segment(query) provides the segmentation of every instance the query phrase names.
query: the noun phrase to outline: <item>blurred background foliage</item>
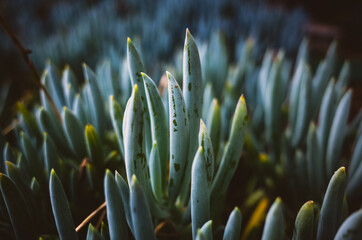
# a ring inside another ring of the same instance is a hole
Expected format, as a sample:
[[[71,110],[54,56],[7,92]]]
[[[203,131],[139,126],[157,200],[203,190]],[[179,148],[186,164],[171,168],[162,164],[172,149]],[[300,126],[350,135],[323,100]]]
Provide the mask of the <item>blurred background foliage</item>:
[[[362,33],[357,30],[362,21],[360,13],[361,3],[356,0],[351,0],[342,5],[339,1],[319,1],[297,0],[293,1],[277,0],[227,0],[223,1],[165,0],[146,1],[136,0],[90,0],[82,1],[58,0],[54,1],[40,0],[5,0],[0,3],[0,12],[25,47],[32,51],[30,56],[40,73],[47,59],[51,59],[53,63],[61,68],[67,64],[73,69],[78,79],[82,79],[81,63],[85,62],[93,68],[97,62],[106,58],[111,60],[114,69],[118,69],[124,60],[127,36],[131,37],[140,50],[147,70],[158,82],[168,63],[176,61],[182,46],[179,40],[187,26],[199,42],[208,41],[214,31],[220,31],[228,47],[228,62],[236,62],[246,38],[253,38],[256,48],[253,53],[260,64],[264,51],[268,48],[276,50],[281,48],[286,52],[286,57],[295,58],[300,41],[306,36],[309,40],[311,72],[315,72],[318,63],[323,57],[331,41],[335,39],[339,41],[338,56],[338,68],[340,68],[344,59],[350,59],[352,71],[350,84],[357,92],[361,92],[362,69],[360,68],[362,56]],[[27,104],[31,104],[38,99],[37,85],[19,53],[4,31],[0,31],[0,70],[1,74],[0,85],[0,126],[2,130],[10,124],[15,111],[14,103],[20,99]],[[359,108],[362,94],[353,94],[352,117]]]

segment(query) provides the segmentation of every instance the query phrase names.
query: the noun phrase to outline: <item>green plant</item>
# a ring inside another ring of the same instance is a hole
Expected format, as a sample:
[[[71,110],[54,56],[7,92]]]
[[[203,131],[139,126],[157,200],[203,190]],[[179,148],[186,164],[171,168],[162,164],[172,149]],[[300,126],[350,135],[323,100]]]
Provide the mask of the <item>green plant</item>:
[[[260,68],[252,58],[253,43],[250,39],[245,44],[237,67],[219,70],[227,80],[223,91],[212,91],[213,86],[221,86],[222,79],[214,78],[212,83],[202,79],[202,70],[197,45],[187,29],[183,52],[182,87],[171,73],[166,72],[167,90],[161,94],[153,80],[147,76],[138,52],[129,38],[127,45],[128,78],[121,74],[115,75],[109,62],[98,65],[95,73],[83,63],[85,85],[79,86],[68,66],[60,76],[49,61],[41,79],[50,93],[60,114],[54,110],[41,91],[41,106],[37,107],[34,114],[19,102],[19,125],[14,129],[20,151],[5,144],[0,177],[0,234],[9,238],[33,237],[71,239],[79,237],[93,239],[153,239],[157,238],[196,239],[220,238],[225,239],[249,239],[260,237],[264,239],[282,239],[293,234],[288,230],[291,220],[283,213],[292,210],[307,198],[316,198],[316,203],[309,201],[300,209],[295,222],[293,239],[330,239],[360,225],[360,214],[352,215],[339,227],[348,214],[346,201],[354,198],[357,203],[361,203],[360,196],[353,195],[361,183],[360,164],[360,148],[356,147],[352,157],[350,181],[348,185],[345,167],[338,168],[342,143],[337,136],[361,136],[361,129],[356,133],[360,118],[347,129],[346,115],[349,106],[350,92],[344,93],[346,72],[345,67],[337,83],[328,83],[333,67],[330,53],[327,61],[316,76],[312,86],[311,76],[303,60],[306,53],[301,53],[292,83],[291,93],[287,94],[290,66],[281,51],[275,57],[268,51]],[[230,183],[239,164],[248,178],[239,184],[239,192],[245,195],[245,205],[232,211],[224,229],[222,217]],[[99,205],[107,211],[89,223],[87,232],[75,224],[80,222]],[[278,197],[266,215],[269,200],[280,194],[288,199],[295,193],[292,188],[304,184],[299,196],[284,205]],[[341,127],[332,129],[327,143],[319,145],[322,130],[333,125]],[[334,110],[325,117],[327,98],[335,98]],[[321,104],[318,128],[311,122],[318,113]],[[132,85],[131,97],[127,99],[127,86],[130,80]],[[241,223],[241,210],[247,222],[245,229]],[[306,107],[304,100],[313,100],[311,108]],[[333,158],[319,156],[315,153],[328,155],[333,150]],[[244,88],[249,108],[240,92]],[[285,179],[289,181],[285,188],[279,183]],[[324,198],[322,194],[330,178]],[[266,219],[263,232],[260,224]],[[289,125],[282,123],[291,118]],[[209,62],[210,67],[218,64]],[[289,112],[283,105],[289,105]]]

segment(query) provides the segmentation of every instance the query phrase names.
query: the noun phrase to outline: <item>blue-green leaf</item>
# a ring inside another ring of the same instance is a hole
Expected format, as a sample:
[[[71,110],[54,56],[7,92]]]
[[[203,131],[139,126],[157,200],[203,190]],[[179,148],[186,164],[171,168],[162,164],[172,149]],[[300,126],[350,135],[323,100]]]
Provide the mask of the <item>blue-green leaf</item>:
[[[246,103],[243,94],[239,99],[238,103],[236,107],[232,122],[231,130],[229,139],[224,151],[221,161],[213,181],[211,191],[211,195],[212,199],[216,196],[222,196],[226,193],[228,186],[240,160],[244,142],[247,122],[248,122],[247,111]]]
[[[226,225],[225,228],[223,236],[223,240],[236,240],[240,239],[241,233],[242,216],[240,211],[238,207],[235,207],[231,214],[230,215]]]
[[[130,198],[130,190],[128,185],[120,174],[116,171],[115,173],[115,177],[117,184],[118,188],[119,188],[122,199],[124,210],[127,222],[134,236],[134,230],[132,220],[130,204],[129,200]]]
[[[0,188],[2,195],[2,197],[6,205],[7,211],[10,217],[11,222],[15,235],[16,239],[36,239],[36,234],[34,231],[33,221],[30,215],[29,209],[27,207],[25,200],[22,195],[18,188],[13,181],[9,179],[6,175],[0,173]]]
[[[107,204],[107,216],[109,227],[110,235],[111,239],[127,239],[128,237],[126,225],[126,221],[122,198],[118,187],[114,177],[112,173],[108,169],[106,172],[104,182],[105,195]]]
[[[196,238],[197,230],[202,227],[205,222],[210,219],[210,192],[207,173],[208,173],[208,167],[206,164],[206,160],[204,157],[204,150],[201,145],[196,154],[193,162],[191,180],[191,193],[190,197],[191,205],[191,214],[192,226],[193,238]]]
[[[187,28],[186,30],[186,34],[183,53],[183,97],[184,97],[187,116],[189,123],[189,144],[187,160],[188,162],[185,167],[185,176],[183,181],[182,192],[185,196],[188,191],[188,187],[190,180],[192,161],[194,157],[197,150],[198,144],[197,145],[200,120],[202,116],[202,106],[203,96],[201,70],[200,60],[197,46],[193,37]],[[186,149],[182,150],[186,152]]]
[[[343,223],[339,229],[334,239],[337,240],[355,240],[362,239],[362,208],[349,216]]]
[[[155,141],[149,157],[149,167],[150,173],[151,185],[154,197],[156,198],[158,202],[162,202],[163,195],[162,182],[163,181],[161,171],[160,157],[159,154],[158,145],[156,141]]]
[[[132,177],[130,192],[130,198],[132,218],[135,236],[135,239],[140,240],[145,240],[156,239],[154,231],[154,227],[152,221],[151,214],[144,192],[142,187],[138,181],[136,176],[134,174]]]
[[[277,240],[284,239],[284,222],[283,211],[282,202],[280,198],[278,197],[274,202],[267,214],[264,228],[262,238],[262,240]]]
[[[168,83],[169,107],[169,112],[170,152],[169,189],[169,198],[171,203],[175,201],[181,189],[181,185],[184,180],[185,172],[188,164],[192,164],[187,161],[189,141],[189,124],[187,115],[183,96],[180,87],[173,76],[166,71],[169,82]]]
[[[199,134],[198,138],[199,146],[203,148],[203,153],[206,166],[207,170],[207,181],[210,187],[213,178],[214,172],[214,152],[211,140],[208,133],[207,129],[203,121],[200,118],[200,127]]]
[[[345,168],[341,167],[334,173],[329,183],[323,202],[321,209],[318,227],[317,240],[332,239],[337,231],[341,223],[342,219],[342,210],[346,184],[346,175]]]
[[[44,163],[47,177],[49,178],[50,173],[53,168],[56,172],[57,171],[59,170],[59,158],[57,149],[53,141],[49,135],[45,132],[43,134],[43,145]]]
[[[64,95],[62,89],[59,73],[55,66],[52,64],[50,60],[49,59],[46,63],[46,71],[49,73],[45,75],[49,80],[48,86],[49,86],[48,90],[58,110],[62,108],[65,104]]]
[[[89,67],[84,64],[83,65],[83,71],[86,83],[87,83],[86,88],[88,101],[90,105],[89,108],[91,115],[92,123],[95,127],[100,135],[103,136],[103,132],[105,128],[107,125],[107,120],[105,112],[104,102],[100,92],[99,87],[97,83],[97,77],[93,71],[89,69]]]
[[[211,105],[209,110],[209,114],[206,121],[206,124],[213,147],[215,159],[218,155],[220,143],[221,131],[221,115],[220,106],[217,100],[218,99],[214,99]]]
[[[152,138],[153,142],[157,141],[157,146],[159,153],[160,160],[159,165],[160,163],[161,177],[162,183],[161,187],[164,189],[165,185],[166,173],[169,161],[169,134],[167,121],[168,121],[165,109],[162,102],[162,99],[159,93],[156,85],[150,77],[143,73],[141,73],[144,83],[145,90],[147,99],[148,108],[150,116]]]
[[[75,115],[66,107],[64,107],[62,116],[63,122],[63,126],[67,140],[74,153],[80,159],[81,159],[86,156],[86,148],[83,130],[83,128]]]
[[[90,159],[90,160],[96,167],[100,167],[103,163],[103,154],[101,142],[98,134],[93,126],[89,124],[87,124],[85,128],[85,138],[88,155]]]
[[[70,108],[72,108],[75,96],[75,95],[79,90],[78,85],[75,78],[74,74],[69,67],[69,65],[66,65],[63,71],[62,76],[62,84],[64,92],[65,101],[65,105]]]
[[[202,233],[202,234],[206,240],[211,240],[213,239],[212,224],[212,220],[210,220],[206,222],[198,231],[198,233]]]
[[[350,89],[345,94],[339,103],[334,116],[329,136],[327,149],[326,156],[326,173],[328,177],[337,169],[340,165],[339,159],[341,155],[343,143],[345,138],[345,133],[347,129],[347,122],[349,114],[351,102],[351,96],[352,94]]]
[[[112,95],[108,97],[110,98],[109,99],[110,112],[113,128],[115,132],[117,137],[117,141],[122,155],[124,158],[124,153],[123,134],[122,128],[123,122],[123,112],[121,107],[114,97]]]
[[[54,170],[51,171],[49,186],[50,198],[54,217],[58,233],[61,240],[72,240],[77,238],[71,212],[70,209],[67,198],[65,193],[61,182],[56,174]]]

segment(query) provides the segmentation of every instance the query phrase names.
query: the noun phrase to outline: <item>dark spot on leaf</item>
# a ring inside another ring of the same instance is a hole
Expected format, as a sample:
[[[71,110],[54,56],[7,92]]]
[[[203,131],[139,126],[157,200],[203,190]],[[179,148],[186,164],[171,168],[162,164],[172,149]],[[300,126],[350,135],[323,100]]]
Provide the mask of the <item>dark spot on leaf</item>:
[[[179,171],[180,169],[180,164],[176,163],[174,163],[174,167],[176,171]]]

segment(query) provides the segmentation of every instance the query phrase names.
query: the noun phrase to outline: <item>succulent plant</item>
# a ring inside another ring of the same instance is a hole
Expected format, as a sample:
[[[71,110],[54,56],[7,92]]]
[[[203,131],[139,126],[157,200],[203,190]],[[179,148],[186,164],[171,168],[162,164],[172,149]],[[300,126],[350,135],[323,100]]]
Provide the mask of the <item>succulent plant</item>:
[[[361,117],[346,125],[352,93],[346,90],[348,76],[348,62],[344,66],[336,83],[330,79],[334,72],[336,45],[332,44],[326,58],[313,78],[306,61],[306,42],[301,48],[293,78],[289,83],[292,66],[281,51],[275,54],[269,50],[265,55],[262,66],[258,66],[253,56],[254,43],[250,39],[245,43],[237,66],[220,70],[218,77],[205,78],[212,75],[218,59],[200,57],[197,45],[190,32],[186,30],[182,69],[175,72],[182,72],[182,82],[167,71],[163,78],[167,80],[167,91],[159,91],[157,85],[147,74],[138,51],[129,38],[127,42],[127,60],[129,76],[123,73],[115,74],[109,61],[98,65],[95,73],[83,63],[84,85],[79,85],[69,67],[65,67],[60,78],[55,66],[48,62],[41,79],[55,103],[55,110],[41,91],[41,105],[30,111],[22,103],[18,104],[19,122],[14,130],[18,148],[5,144],[0,170],[0,235],[10,239],[37,238],[86,239],[210,239],[214,238],[227,239],[282,239],[289,236],[295,239],[340,239],[348,233],[351,240],[360,238],[360,210],[349,216],[348,202],[354,211],[362,202],[358,189],[362,181],[360,157]],[[230,211],[224,207],[233,176],[241,168],[251,178],[239,183],[239,191],[246,196],[245,204]],[[344,139],[353,139],[357,139],[347,178],[341,159]],[[296,214],[294,234],[288,229],[292,221],[292,214]],[[276,199],[268,211],[269,201],[279,195]],[[229,63],[221,63],[222,68],[228,67]],[[297,215],[296,210],[305,202]],[[223,44],[221,40],[212,44]],[[216,49],[227,49],[224,45]],[[246,222],[242,224],[242,213]],[[292,201],[281,202],[285,198]]]

